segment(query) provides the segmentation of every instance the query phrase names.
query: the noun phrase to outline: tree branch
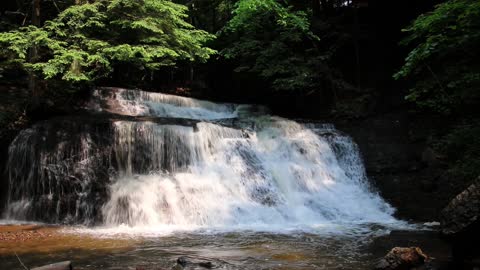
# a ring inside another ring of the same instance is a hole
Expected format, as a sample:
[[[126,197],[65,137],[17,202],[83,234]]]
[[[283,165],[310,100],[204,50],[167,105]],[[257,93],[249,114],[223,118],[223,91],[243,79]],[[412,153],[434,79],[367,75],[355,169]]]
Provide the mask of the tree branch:
[[[19,262],[25,270],[29,270],[29,268],[25,266],[25,265],[21,260],[15,251],[14,253]]]

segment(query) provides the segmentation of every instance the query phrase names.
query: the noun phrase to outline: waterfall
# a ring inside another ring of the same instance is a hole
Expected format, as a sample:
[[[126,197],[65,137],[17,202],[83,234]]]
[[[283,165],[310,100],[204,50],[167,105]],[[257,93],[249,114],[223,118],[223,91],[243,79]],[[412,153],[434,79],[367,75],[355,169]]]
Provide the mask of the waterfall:
[[[124,89],[97,89],[87,108],[93,112],[135,116],[150,116],[149,120],[132,120],[100,118],[73,121],[67,117],[45,121],[21,132],[10,146],[7,172],[9,183],[8,202],[4,216],[10,219],[35,220],[58,223],[95,224],[110,226],[153,227],[168,226],[213,228],[217,227],[296,226],[321,224],[382,223],[394,221],[392,208],[370,187],[357,146],[350,138],[330,125],[298,122],[264,114],[265,110],[258,107],[232,104],[219,104],[182,97]],[[157,123],[154,117],[173,118],[168,124]],[[187,123],[180,121],[185,118],[195,120]]]
[[[93,94],[94,98],[89,107],[94,110],[111,112],[119,114],[135,116],[152,115],[163,117],[199,119],[209,120],[218,119],[232,118],[236,117],[235,104],[221,104],[189,98],[159,93],[153,93],[141,91],[125,89],[105,88],[95,90]]]

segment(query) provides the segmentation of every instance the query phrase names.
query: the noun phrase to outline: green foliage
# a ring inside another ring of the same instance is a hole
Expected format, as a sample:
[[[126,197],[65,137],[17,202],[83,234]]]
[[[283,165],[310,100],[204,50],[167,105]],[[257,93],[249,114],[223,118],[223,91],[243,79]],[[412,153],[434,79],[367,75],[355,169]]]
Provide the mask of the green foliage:
[[[233,15],[223,34],[231,41],[228,47],[222,50],[222,55],[228,59],[235,59],[239,64],[235,71],[240,72],[253,72],[271,82],[273,89],[288,91],[303,91],[308,92],[317,89],[321,80],[332,80],[333,75],[327,63],[332,53],[328,50],[321,51],[318,47],[319,37],[311,32],[309,14],[301,10],[295,10],[284,1],[270,0],[239,0],[236,5]]]
[[[480,137],[480,123],[475,121],[471,122],[469,123],[456,126],[446,135],[435,143],[437,149],[447,158],[447,162],[450,164],[449,169],[449,174],[455,177],[455,180],[460,181],[470,181],[476,178],[480,175],[480,140],[477,139]]]
[[[222,29],[230,19],[232,17],[232,13],[236,0],[207,0],[209,1],[201,0],[176,0],[180,3],[185,3],[189,8],[189,13],[192,24],[196,27],[207,31],[211,33],[215,33]]]
[[[15,31],[0,33],[0,56],[9,60],[4,63],[10,64],[14,63],[23,65],[26,69],[36,72],[45,79],[59,79],[72,82],[91,81],[107,76],[120,64],[126,64],[135,69],[147,71],[155,70],[167,66],[173,66],[179,61],[206,61],[215,51],[204,45],[215,36],[204,31],[196,29],[185,21],[187,17],[187,7],[165,0],[99,0],[89,3],[71,6],[59,14],[57,18],[46,22],[43,27],[39,28],[33,26],[23,27]],[[29,60],[28,53],[34,47],[38,52],[37,57]]]
[[[229,27],[232,31],[251,29],[256,29],[255,21],[261,22],[261,18],[256,17],[259,15],[263,15],[272,16],[278,26],[286,27],[286,29],[299,31],[295,36],[297,37],[302,34],[313,36],[309,29],[311,27],[306,13],[302,11],[293,11],[292,7],[283,5],[279,2],[275,0],[241,0],[237,2],[234,12],[234,16],[229,23]],[[287,34],[294,34],[292,31]]]
[[[460,108],[464,105],[478,105],[480,80],[480,2],[468,0],[450,0],[437,6],[433,12],[422,15],[415,20],[411,26],[404,30],[410,35],[401,43],[416,46],[409,54],[403,67],[394,77],[398,79],[403,78],[413,79],[415,84],[406,98],[424,108],[443,113],[450,113]]]

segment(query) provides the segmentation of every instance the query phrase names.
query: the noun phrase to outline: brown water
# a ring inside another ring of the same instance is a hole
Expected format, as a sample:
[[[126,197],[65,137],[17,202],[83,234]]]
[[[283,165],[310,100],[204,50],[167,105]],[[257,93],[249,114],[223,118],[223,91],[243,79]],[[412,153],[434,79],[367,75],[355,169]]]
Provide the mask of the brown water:
[[[23,263],[29,267],[34,267],[65,260],[72,260],[76,269],[172,269],[180,256],[186,256],[190,260],[211,261],[216,269],[361,269],[371,269],[373,258],[366,247],[379,234],[383,232],[383,228],[373,226],[368,230],[361,230],[338,234],[317,234],[302,232],[274,233],[266,233],[246,231],[238,232],[209,233],[205,232],[187,233],[179,232],[164,236],[113,235],[80,232],[71,228],[31,225],[0,226],[0,269],[23,269],[14,253],[17,253]],[[198,269],[193,267],[186,269]]]

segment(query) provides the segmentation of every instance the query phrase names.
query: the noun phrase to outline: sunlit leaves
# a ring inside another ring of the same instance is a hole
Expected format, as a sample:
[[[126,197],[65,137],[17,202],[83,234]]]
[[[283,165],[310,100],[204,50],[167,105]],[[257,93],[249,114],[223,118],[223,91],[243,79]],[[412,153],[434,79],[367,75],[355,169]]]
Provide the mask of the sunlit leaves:
[[[396,79],[407,78],[415,81],[415,85],[410,89],[410,93],[406,98],[422,107],[443,113],[450,113],[464,104],[470,103],[474,100],[479,98],[478,89],[480,85],[480,36],[480,1],[451,0],[437,6],[434,11],[420,16],[404,31],[410,35],[401,44],[415,46],[406,59],[403,67],[395,75]]]
[[[53,20],[45,22],[43,28],[37,28],[32,26],[21,28],[15,31],[0,34],[0,52],[2,57],[18,62],[23,63],[24,67],[37,72],[47,79],[59,79],[67,81],[89,81],[108,76],[118,63],[128,63],[134,68],[147,71],[165,66],[173,66],[179,61],[206,61],[215,51],[204,45],[215,37],[204,31],[198,30],[186,22],[187,14],[187,7],[165,0],[98,0],[88,3],[71,6],[62,12]],[[28,50],[34,46],[39,53],[37,59],[27,59]]]

